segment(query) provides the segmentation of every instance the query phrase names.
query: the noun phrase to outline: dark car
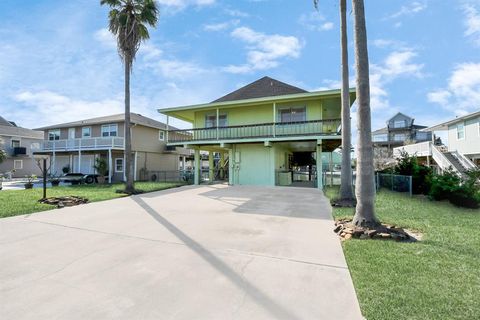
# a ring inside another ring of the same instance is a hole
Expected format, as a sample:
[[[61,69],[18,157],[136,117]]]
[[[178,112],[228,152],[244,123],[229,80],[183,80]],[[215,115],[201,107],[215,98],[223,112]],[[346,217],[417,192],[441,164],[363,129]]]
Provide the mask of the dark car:
[[[98,183],[98,179],[99,175],[97,174],[93,174],[73,173],[67,173],[60,179],[64,182],[70,183],[73,185],[77,185],[83,183],[89,184]]]

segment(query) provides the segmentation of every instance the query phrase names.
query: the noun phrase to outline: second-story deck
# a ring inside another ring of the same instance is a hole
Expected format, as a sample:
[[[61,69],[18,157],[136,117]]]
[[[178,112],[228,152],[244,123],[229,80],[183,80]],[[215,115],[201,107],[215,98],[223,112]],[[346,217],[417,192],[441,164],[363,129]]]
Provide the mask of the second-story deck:
[[[309,138],[325,136],[339,136],[341,133],[341,119],[329,119],[327,120],[318,120],[283,123],[268,123],[218,127],[202,128],[198,128],[183,130],[170,130],[168,134],[168,143],[173,145],[178,144],[220,142],[243,141],[249,141],[266,139],[273,140],[281,140],[287,138]]]
[[[97,150],[120,149],[124,149],[124,137],[97,137],[95,138],[69,139],[61,140],[47,140],[40,143],[40,149],[32,151],[36,152],[71,151]]]

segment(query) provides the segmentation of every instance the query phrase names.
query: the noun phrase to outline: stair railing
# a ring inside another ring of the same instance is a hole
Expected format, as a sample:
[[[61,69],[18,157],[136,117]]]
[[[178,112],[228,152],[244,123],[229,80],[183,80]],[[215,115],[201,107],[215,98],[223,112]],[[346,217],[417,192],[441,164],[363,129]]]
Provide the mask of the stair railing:
[[[467,170],[475,169],[476,167],[477,166],[466,157],[462,154],[457,151],[452,152],[452,153],[459,161],[462,166]]]
[[[432,156],[435,161],[442,170],[446,170],[450,168],[452,168],[457,174],[461,174],[458,170],[447,158],[435,145],[432,145]]]

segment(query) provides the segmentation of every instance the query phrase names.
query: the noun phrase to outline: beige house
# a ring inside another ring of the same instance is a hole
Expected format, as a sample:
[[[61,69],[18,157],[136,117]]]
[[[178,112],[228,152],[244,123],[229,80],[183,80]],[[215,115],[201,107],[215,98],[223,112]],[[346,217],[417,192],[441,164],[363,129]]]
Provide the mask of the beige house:
[[[9,122],[0,116],[0,150],[4,150],[7,155],[7,159],[0,164],[0,175],[4,175],[15,178],[22,178],[31,174],[39,175],[41,172],[33,156],[33,150],[38,149],[43,139],[43,132],[19,127],[13,122]]]
[[[109,182],[125,181],[124,133],[125,129],[124,114],[118,114],[109,116],[95,118],[38,128],[44,132],[43,140],[36,154],[50,155],[51,167],[51,174],[60,175],[68,168],[71,173],[95,174],[94,165],[97,157],[105,158],[109,168]],[[132,136],[133,168],[134,180],[150,180],[158,178],[159,174],[172,173],[184,169],[185,159],[190,153],[182,148],[166,147],[166,135],[167,125],[139,114],[131,113],[132,128],[131,130]]]

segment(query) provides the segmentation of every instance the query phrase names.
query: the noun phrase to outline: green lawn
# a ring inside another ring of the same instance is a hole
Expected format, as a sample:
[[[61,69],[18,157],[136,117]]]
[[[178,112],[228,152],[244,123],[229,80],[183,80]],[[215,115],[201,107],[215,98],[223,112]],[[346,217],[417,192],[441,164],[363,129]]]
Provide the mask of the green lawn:
[[[42,196],[42,188],[38,188],[27,190],[6,190],[0,191],[0,218],[54,209],[54,206],[39,203],[38,201]],[[79,196],[87,198],[92,202],[105,200],[127,196],[124,194],[118,193],[115,191],[123,188],[123,184],[114,184],[112,185],[91,185],[69,186],[61,186],[47,189],[47,197],[62,196]],[[135,188],[147,192],[157,191],[184,185],[181,183],[166,183],[144,182],[136,182]]]
[[[423,241],[415,243],[398,243],[390,241],[366,240],[350,240],[343,243],[343,247],[364,316],[369,319],[477,319],[480,315],[480,210],[459,209],[446,202],[433,202],[421,197],[410,197],[400,194],[382,190],[377,196],[376,211],[382,222],[394,224],[420,231],[423,235]],[[349,217],[353,216],[353,209],[333,208],[334,218]],[[328,189],[327,194],[330,198],[335,197],[337,189]]]

